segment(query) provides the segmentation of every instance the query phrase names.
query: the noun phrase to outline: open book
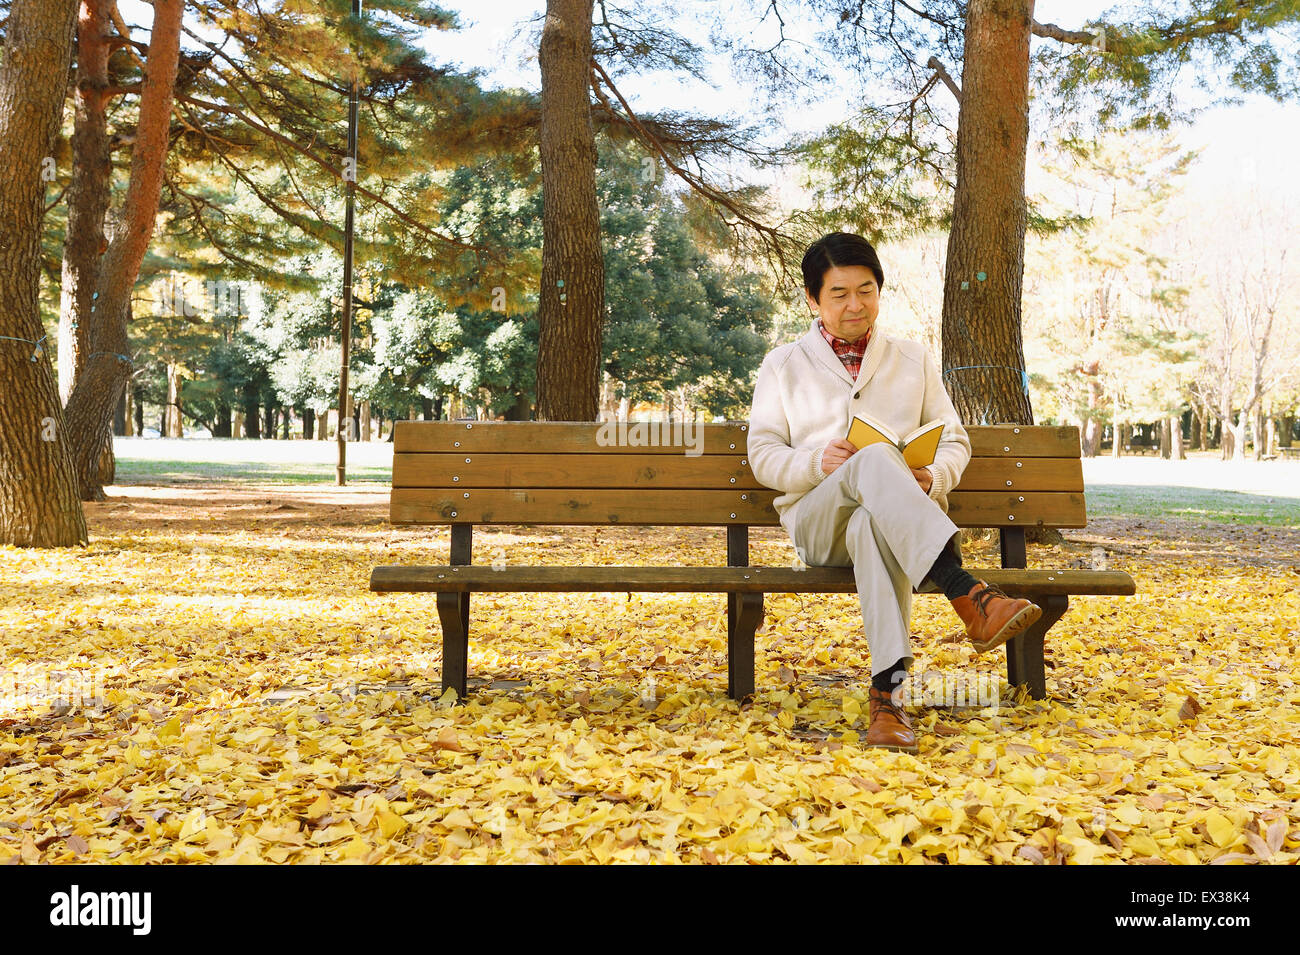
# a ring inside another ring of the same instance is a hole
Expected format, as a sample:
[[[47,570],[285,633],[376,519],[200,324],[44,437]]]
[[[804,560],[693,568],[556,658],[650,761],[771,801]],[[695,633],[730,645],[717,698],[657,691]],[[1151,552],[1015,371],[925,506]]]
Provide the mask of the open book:
[[[933,463],[942,434],[944,423],[937,419],[923,425],[901,438],[892,429],[870,416],[864,418],[854,414],[846,439],[860,450],[868,445],[881,442],[892,443],[901,451],[907,464],[913,469],[925,467]]]

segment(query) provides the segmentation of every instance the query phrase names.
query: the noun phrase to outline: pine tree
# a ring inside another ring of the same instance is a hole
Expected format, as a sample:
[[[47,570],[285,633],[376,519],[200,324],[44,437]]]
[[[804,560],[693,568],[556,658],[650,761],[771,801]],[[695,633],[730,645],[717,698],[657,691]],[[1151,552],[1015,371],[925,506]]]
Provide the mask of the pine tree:
[[[6,171],[0,179],[0,380],[5,384],[0,390],[0,544],[47,547],[86,543],[88,533],[78,495],[63,416],[39,312],[40,240],[46,169],[64,95],[64,76],[70,58],[76,7],[74,0],[15,0],[9,6],[0,73],[0,167]]]

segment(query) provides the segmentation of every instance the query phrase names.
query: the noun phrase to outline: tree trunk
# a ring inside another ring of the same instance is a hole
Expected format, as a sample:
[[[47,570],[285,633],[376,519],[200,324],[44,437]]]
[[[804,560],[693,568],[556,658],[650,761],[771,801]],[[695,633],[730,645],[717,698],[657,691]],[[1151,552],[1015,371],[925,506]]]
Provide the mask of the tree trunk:
[[[1024,373],[1021,315],[1026,209],[1024,194],[1028,123],[1028,72],[1033,0],[969,0],[965,25],[965,52],[958,130],[953,221],[947,248],[943,309],[943,355],[945,382],[958,412],[967,424],[1034,423]]]
[[[244,422],[244,438],[260,439],[259,395],[256,386],[250,383],[242,386],[241,390],[242,404],[242,415]]]
[[[135,419],[138,409],[138,402],[135,388],[129,387],[125,390],[126,408],[126,419],[124,425],[124,436],[135,436],[139,434],[140,429],[135,426]]]
[[[1268,452],[1268,444],[1266,426],[1266,416],[1262,408],[1257,406],[1253,416],[1254,460],[1261,460]]]
[[[1236,431],[1232,424],[1231,403],[1231,395],[1225,388],[1224,395],[1221,401],[1218,417],[1221,425],[1221,439],[1220,443],[1222,460],[1227,460],[1233,456],[1235,451]]]
[[[360,417],[359,433],[361,441],[368,442],[371,440],[372,418],[370,402],[365,400],[360,403],[359,411]]]
[[[518,395],[515,402],[506,412],[504,416],[506,421],[526,421],[530,420],[530,403],[526,395]]]
[[[213,437],[220,438],[229,438],[233,435],[231,428],[232,424],[231,419],[232,410],[229,404],[219,399],[216,410],[216,418],[213,430]]]
[[[1081,452],[1084,457],[1096,457],[1100,446],[1102,426],[1099,420],[1093,417],[1085,417],[1084,426],[1081,432]]]
[[[1166,417],[1159,422],[1159,453],[1161,458],[1166,460],[1171,457],[1172,447],[1172,435],[1171,422],[1177,420],[1169,417]]]
[[[135,435],[143,436],[144,424],[144,405],[142,391],[139,387],[132,388],[135,408],[135,422],[136,420]]]
[[[113,436],[111,432],[105,429],[98,457],[97,470],[97,481],[103,487],[110,486],[115,483],[115,457],[113,443]]]
[[[282,409],[281,429],[280,440],[289,440],[292,423],[291,407],[285,406]]]
[[[275,439],[275,428],[277,412],[277,408],[273,399],[264,406],[263,413],[263,432],[268,439]]]
[[[232,430],[232,435],[236,438],[241,438],[246,436],[244,424],[245,422],[245,416],[242,410],[236,410],[233,415]]]
[[[1190,437],[1190,443],[1192,448],[1198,450],[1205,450],[1204,443],[1203,421],[1199,409],[1193,407]]]
[[[304,440],[312,440],[314,436],[315,412],[309,407],[304,407],[302,412],[303,420],[303,436]]]
[[[87,543],[88,535],[70,451],[67,430],[40,315],[41,235],[47,160],[60,123],[77,8],[73,0],[16,0],[9,6],[0,71],[0,263],[0,336],[0,430],[0,544],[27,547],[60,547]]]
[[[441,395],[437,395],[433,401],[433,420],[443,420],[445,398]]]
[[[1243,411],[1239,411],[1235,422],[1231,426],[1230,432],[1231,436],[1231,457],[1235,460],[1245,461],[1245,435],[1248,419],[1247,414]]]
[[[1180,416],[1174,416],[1169,419],[1168,423],[1171,440],[1171,455],[1173,460],[1185,460],[1185,454],[1182,430],[1182,420]]]
[[[1279,441],[1280,447],[1293,447],[1293,436],[1295,417],[1294,413],[1287,413],[1282,416],[1281,420]]]
[[[181,369],[179,365],[170,362],[166,367],[167,385],[167,393],[165,409],[163,438],[183,438],[183,423],[181,415]]]
[[[538,419],[543,420],[593,421],[597,419],[604,297],[604,277],[596,186],[596,155],[589,90],[591,73],[593,0],[549,0],[539,48],[541,79],[540,155],[543,186],[543,248],[539,305],[540,334],[537,364]]]
[[[1117,422],[1114,427],[1112,446],[1112,458],[1117,459],[1121,456],[1122,448],[1129,431],[1129,427],[1127,423]]]
[[[63,253],[58,343],[60,400],[67,401],[89,353],[87,344],[101,257],[107,248],[103,222],[109,205],[111,168],[105,110],[107,99],[109,47],[106,41],[111,34],[109,12],[110,0],[82,0],[78,19],[76,48],[77,68],[73,91],[75,115],[73,136],[71,140],[72,168],[66,198],[68,212]]]
[[[432,399],[421,396],[420,403],[422,420],[434,420],[433,409],[433,403]]]
[[[319,414],[318,423],[319,428],[317,436],[317,440],[324,441],[329,439],[329,430],[330,416],[333,412],[333,409],[326,409]]]
[[[616,406],[616,401],[614,397],[614,381],[608,373],[602,373],[599,397],[599,421],[613,420]]]
[[[66,404],[67,428],[82,499],[101,500],[104,496],[98,477],[98,456],[119,394],[129,381],[131,362],[128,353],[127,327],[130,298],[155,227],[169,141],[171,112],[178,59],[183,0],[153,0],[154,13],[139,106],[139,114],[129,183],[122,211],[102,260],[96,282],[95,307],[86,317],[85,358]]]
[[[114,413],[112,434],[116,436],[125,436],[127,433],[127,417],[128,393],[127,389],[123,389],[123,392]]]

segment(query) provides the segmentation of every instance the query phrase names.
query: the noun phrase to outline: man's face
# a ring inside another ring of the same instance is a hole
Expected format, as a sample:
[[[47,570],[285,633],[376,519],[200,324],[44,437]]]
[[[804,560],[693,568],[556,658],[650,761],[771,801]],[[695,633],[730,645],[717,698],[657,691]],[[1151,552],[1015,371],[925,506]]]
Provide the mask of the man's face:
[[[880,293],[874,274],[867,266],[854,265],[845,267],[833,266],[825,274],[819,300],[815,300],[805,289],[809,306],[820,316],[825,327],[833,336],[852,342],[867,334],[873,326],[878,314]]]

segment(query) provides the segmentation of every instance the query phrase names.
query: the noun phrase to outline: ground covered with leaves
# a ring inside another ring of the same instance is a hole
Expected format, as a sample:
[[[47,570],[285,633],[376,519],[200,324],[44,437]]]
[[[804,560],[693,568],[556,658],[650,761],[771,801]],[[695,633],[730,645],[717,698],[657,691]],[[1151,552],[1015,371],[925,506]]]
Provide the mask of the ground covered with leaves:
[[[386,523],[386,489],[133,487],[89,509],[92,545],[59,551],[0,551],[0,862],[513,862],[1294,863],[1300,856],[1300,691],[1293,680],[1300,623],[1300,530],[1104,520],[1066,534],[1065,546],[1030,548],[1031,566],[1090,566],[1099,559],[1136,577],[1138,597],[1077,598],[1049,635],[1048,700],[1018,699],[1006,684],[1004,651],[979,656],[949,636],[959,623],[941,596],[916,597],[911,707],[921,751],[915,755],[863,749],[870,668],[855,595],[769,595],[756,651],[757,696],[745,706],[726,698],[726,605],[722,595],[590,594],[474,595],[471,600],[470,700],[458,707],[440,693],[440,639],[433,595],[373,595],[366,588],[373,564],[446,562],[447,529],[394,529]],[[725,564],[725,536],[717,529],[506,528],[475,533],[476,563]],[[753,532],[752,562],[789,565],[794,552],[778,528]],[[968,566],[995,566],[993,541],[967,544]]]

